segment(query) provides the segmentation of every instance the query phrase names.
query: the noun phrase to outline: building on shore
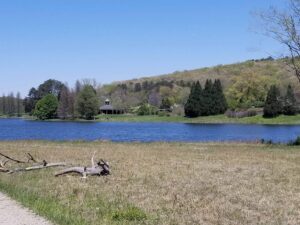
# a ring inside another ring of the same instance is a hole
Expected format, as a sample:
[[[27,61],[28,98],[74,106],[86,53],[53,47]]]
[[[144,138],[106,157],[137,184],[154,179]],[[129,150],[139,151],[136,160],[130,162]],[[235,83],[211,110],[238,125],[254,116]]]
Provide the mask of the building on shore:
[[[125,110],[124,109],[120,109],[114,108],[111,104],[110,100],[108,98],[107,100],[106,98],[105,103],[104,105],[100,107],[100,113],[103,114],[124,114],[125,112]]]

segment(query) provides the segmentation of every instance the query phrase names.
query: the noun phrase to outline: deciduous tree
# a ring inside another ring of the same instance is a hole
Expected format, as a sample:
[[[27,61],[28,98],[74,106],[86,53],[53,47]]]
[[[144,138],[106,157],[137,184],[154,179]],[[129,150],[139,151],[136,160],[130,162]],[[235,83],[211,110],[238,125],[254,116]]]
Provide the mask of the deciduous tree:
[[[94,118],[93,117],[98,114],[99,108],[99,101],[94,88],[90,85],[85,85],[79,93],[76,100],[76,104],[77,110],[81,117],[82,117],[89,120]]]
[[[37,118],[41,120],[50,119],[54,118],[56,115],[57,108],[58,106],[58,102],[57,97],[52,94],[45,95],[42,99],[37,102],[35,107],[34,114]]]
[[[273,7],[263,13],[259,13],[260,18],[263,23],[264,30],[264,34],[276,40],[285,47],[289,53],[289,57],[285,59],[294,71],[297,78],[300,83],[300,64],[299,60],[300,54],[300,0],[288,0],[288,7],[285,9],[279,10]]]

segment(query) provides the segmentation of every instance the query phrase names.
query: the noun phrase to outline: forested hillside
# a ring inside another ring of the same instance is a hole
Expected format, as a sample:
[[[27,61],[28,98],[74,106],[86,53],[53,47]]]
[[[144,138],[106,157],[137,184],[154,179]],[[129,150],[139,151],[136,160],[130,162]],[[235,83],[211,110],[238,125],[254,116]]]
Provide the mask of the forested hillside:
[[[256,60],[251,60],[241,63],[229,65],[220,65],[213,67],[187,71],[177,72],[160,76],[148,77],[120,82],[116,82],[109,85],[105,85],[98,89],[98,93],[103,102],[106,97],[111,98],[114,105],[123,108],[128,108],[139,105],[143,102],[147,102],[152,105],[160,107],[163,101],[167,99],[173,105],[185,105],[190,92],[190,88],[193,82],[199,81],[203,86],[208,78],[212,80],[220,79],[229,107],[234,109],[239,108],[262,107],[266,98],[267,93],[271,85],[278,85],[283,94],[290,83],[296,93],[297,100],[300,100],[300,87],[297,80],[292,71],[286,63],[285,59],[275,60],[271,58]]]
[[[263,108],[265,104],[270,87],[275,85],[278,89],[278,96],[283,103],[289,84],[290,86],[290,92],[295,94],[296,100],[300,103],[300,87],[299,82],[294,75],[292,69],[287,66],[285,59],[275,60],[271,58],[257,60],[251,60],[241,63],[229,65],[223,65],[195,70],[179,72],[158,76],[136,79],[104,85],[98,85],[95,80],[87,80],[77,81],[74,87],[68,87],[64,82],[50,79],[41,84],[37,87],[32,87],[23,101],[18,93],[15,98],[13,93],[6,96],[0,97],[0,114],[11,115],[9,116],[21,115],[24,111],[30,115],[34,115],[42,119],[59,117],[63,119],[68,118],[75,118],[79,117],[88,119],[92,119],[99,111],[99,107],[104,104],[105,99],[110,99],[112,104],[115,109],[121,109],[127,112],[142,115],[156,114],[158,113],[184,116],[189,111],[193,115],[211,115],[222,113],[228,108],[234,111],[243,111],[250,108]],[[216,112],[206,113],[214,107],[212,102],[220,102],[224,102],[224,107]],[[198,91],[191,92],[196,82]]]

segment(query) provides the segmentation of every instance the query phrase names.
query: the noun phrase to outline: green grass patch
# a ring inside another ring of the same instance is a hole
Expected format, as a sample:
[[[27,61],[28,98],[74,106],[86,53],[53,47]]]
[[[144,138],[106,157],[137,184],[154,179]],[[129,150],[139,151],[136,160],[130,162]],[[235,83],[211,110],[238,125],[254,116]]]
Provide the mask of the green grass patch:
[[[112,213],[112,219],[118,221],[142,221],[148,218],[147,217],[147,216],[145,212],[144,212],[140,209],[136,207],[135,207],[130,206],[126,208],[121,210],[116,211]]]
[[[12,184],[5,183],[0,181],[0,190],[2,191],[14,199],[18,201],[23,205],[33,210],[37,214],[46,218],[55,223],[65,225],[82,225],[89,224],[78,214],[77,214],[68,208],[62,205],[57,201],[55,199],[41,196],[33,192],[27,191]]]
[[[251,117],[239,118],[230,118],[224,115],[208,116],[193,118],[188,118],[180,116],[165,116],[151,115],[147,116],[127,115],[99,115],[96,117],[96,121],[101,122],[167,122],[190,123],[208,123],[219,124],[223,123],[252,124],[268,124],[272,125],[281,124],[300,124],[300,115],[290,116],[286,116],[282,115],[278,117],[274,118],[264,118],[260,115],[255,116]]]
[[[145,212],[142,209],[119,200],[112,201],[104,200],[97,195],[97,199],[92,200],[92,196],[88,194],[85,195],[85,201],[82,206],[86,210],[91,212],[91,216],[87,213],[82,213],[82,211],[76,207],[72,207],[72,204],[77,204],[78,202],[76,196],[80,191],[73,189],[72,193],[70,193],[68,201],[63,204],[60,200],[46,195],[42,195],[37,191],[32,190],[28,187],[22,187],[12,183],[2,182],[0,179],[0,190],[19,202],[24,206],[31,209],[39,215],[48,219],[48,220],[60,225],[84,225],[95,224],[95,220],[100,224],[120,224],[129,225],[140,224],[145,220],[149,218]],[[35,181],[34,177],[31,181]]]

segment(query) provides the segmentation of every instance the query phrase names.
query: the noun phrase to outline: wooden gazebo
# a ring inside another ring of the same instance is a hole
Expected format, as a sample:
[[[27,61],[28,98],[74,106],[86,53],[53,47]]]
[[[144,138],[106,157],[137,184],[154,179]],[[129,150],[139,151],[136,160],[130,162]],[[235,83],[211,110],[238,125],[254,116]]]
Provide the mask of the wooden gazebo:
[[[111,104],[109,99],[106,99],[105,101],[105,105],[101,106],[100,109],[100,113],[105,114],[123,114],[124,112],[124,110],[120,109],[115,109]]]

